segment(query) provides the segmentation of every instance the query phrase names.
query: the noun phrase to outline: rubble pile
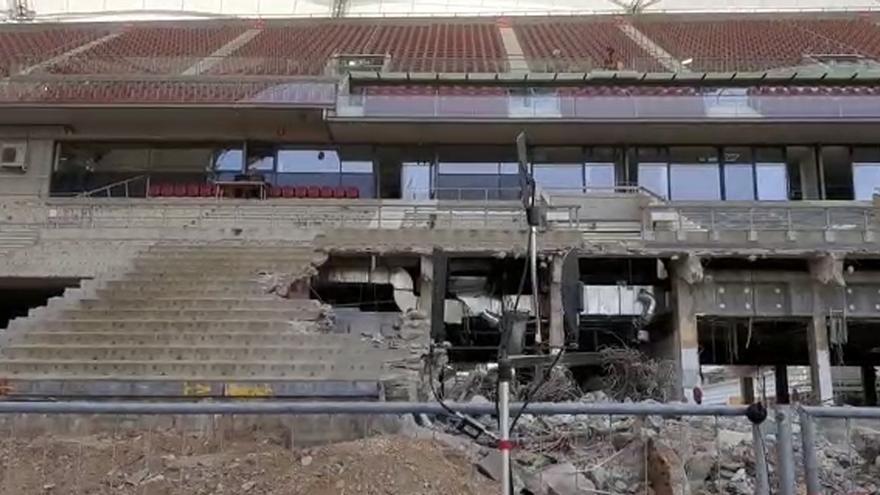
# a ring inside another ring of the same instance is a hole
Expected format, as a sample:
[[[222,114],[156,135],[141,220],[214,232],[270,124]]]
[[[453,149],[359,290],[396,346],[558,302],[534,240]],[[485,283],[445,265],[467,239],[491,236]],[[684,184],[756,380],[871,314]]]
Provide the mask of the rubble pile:
[[[572,495],[584,493],[638,494],[649,493],[657,495],[707,494],[748,495],[755,493],[756,462],[751,423],[745,417],[655,417],[575,415],[537,416],[523,414],[513,432],[518,447],[515,451],[516,476],[522,488],[535,495]],[[831,442],[827,431],[816,436],[821,481],[827,493],[877,493],[880,488],[880,431],[864,426],[853,426],[849,432],[836,432],[837,444]],[[494,375],[484,369],[479,369],[458,383],[450,398],[480,402],[492,399],[488,392],[494,390]],[[765,452],[772,493],[778,485],[776,439],[776,425],[771,414],[762,425],[762,448]],[[804,484],[799,424],[793,424],[796,469],[799,484]],[[607,403],[616,401],[602,390],[579,394],[578,401],[586,403]],[[569,396],[576,385],[561,386],[557,383],[554,392],[539,400],[572,400]],[[497,430],[496,417],[475,418],[489,431]],[[568,479],[568,484],[560,485],[562,477]],[[484,439],[485,446],[491,446],[491,439]],[[843,428],[843,422],[839,421],[833,426]],[[564,373],[555,378],[564,382]],[[640,403],[656,403],[650,399]]]

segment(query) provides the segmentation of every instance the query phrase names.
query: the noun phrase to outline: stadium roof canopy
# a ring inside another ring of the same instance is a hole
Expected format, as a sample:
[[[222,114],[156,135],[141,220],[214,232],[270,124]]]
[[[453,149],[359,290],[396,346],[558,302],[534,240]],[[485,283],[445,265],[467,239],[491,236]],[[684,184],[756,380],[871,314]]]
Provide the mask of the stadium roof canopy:
[[[351,16],[446,16],[550,14],[618,14],[634,10],[645,12],[768,12],[791,11],[857,11],[880,10],[880,0],[268,0],[267,0],[1,0],[0,19],[12,19],[16,12],[29,11],[32,21],[103,21],[198,18],[231,16],[244,17],[327,17],[333,14]]]

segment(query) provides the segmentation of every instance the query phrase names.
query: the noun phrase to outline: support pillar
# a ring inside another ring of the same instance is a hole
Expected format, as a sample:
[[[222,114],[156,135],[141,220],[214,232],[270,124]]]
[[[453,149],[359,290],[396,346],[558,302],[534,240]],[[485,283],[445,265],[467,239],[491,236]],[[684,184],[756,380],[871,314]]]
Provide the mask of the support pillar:
[[[418,310],[430,318],[433,310],[433,278],[434,280],[433,256],[429,255],[422,255],[420,261],[419,296],[417,304]]]
[[[441,250],[435,248],[432,253],[431,258],[431,270],[432,276],[429,290],[431,294],[431,309],[429,315],[431,323],[431,336],[434,341],[441,342],[446,339],[445,328],[445,304],[447,281],[448,255]],[[424,263],[425,257],[422,257],[422,262]]]
[[[876,368],[873,366],[862,366],[861,369],[862,382],[864,394],[864,405],[873,407],[878,405],[877,383]]]
[[[790,404],[790,397],[787,367],[786,365],[776,365],[774,374],[775,378],[776,404]]]
[[[811,386],[813,399],[820,404],[833,404],[833,389],[829,345],[828,327],[827,320],[832,304],[824,295],[828,286],[841,286],[845,285],[843,273],[843,258],[833,253],[828,253],[822,256],[810,260],[809,264],[812,281],[811,285],[812,295],[812,313],[810,322],[807,328],[807,339],[809,354]]]
[[[754,377],[750,376],[740,378],[740,394],[743,404],[751,404],[755,402],[755,394]]]
[[[561,256],[553,256],[551,263],[550,303],[549,322],[549,343],[551,350],[558,350],[563,348],[565,344],[565,315],[563,301],[563,282],[562,284],[564,258]]]
[[[679,398],[683,398],[690,402],[694,401],[693,392],[694,388],[702,386],[701,382],[698,339],[698,324],[696,312],[694,283],[702,281],[703,276],[702,267],[699,259],[688,256],[673,264],[672,290],[675,303],[673,315],[673,333],[675,358],[679,366],[678,392]]]

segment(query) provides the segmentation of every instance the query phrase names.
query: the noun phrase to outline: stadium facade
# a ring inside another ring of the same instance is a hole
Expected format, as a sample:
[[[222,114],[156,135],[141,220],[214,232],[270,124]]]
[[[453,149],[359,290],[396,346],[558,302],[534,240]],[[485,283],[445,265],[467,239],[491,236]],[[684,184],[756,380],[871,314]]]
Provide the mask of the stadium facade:
[[[683,14],[651,13],[661,2],[636,15],[290,19],[223,19],[126,23],[122,22],[0,25],[0,193],[2,204],[0,281],[9,318],[50,298],[48,304],[10,322],[0,349],[0,375],[12,395],[235,395],[234,390],[290,396],[382,396],[384,355],[367,352],[357,329],[393,326],[392,319],[417,310],[429,319],[420,338],[447,343],[452,361],[486,360],[498,344],[497,313],[514,298],[529,316],[518,343],[536,357],[565,347],[570,365],[595,366],[602,347],[629,344],[676,363],[679,395],[690,396],[707,365],[774,366],[783,378],[787,366],[810,366],[810,387],[817,401],[833,401],[833,367],[861,367],[866,401],[876,402],[876,366],[880,357],[880,227],[877,190],[880,186],[880,30],[872,13]],[[515,139],[527,135],[529,167],[537,183],[542,214],[536,307],[530,285],[518,291],[527,236]],[[318,319],[309,298],[330,303],[350,335],[309,340],[288,327]],[[269,298],[253,280],[258,271],[273,293],[285,274],[284,299]],[[70,13],[68,4],[48,2],[38,11]]]

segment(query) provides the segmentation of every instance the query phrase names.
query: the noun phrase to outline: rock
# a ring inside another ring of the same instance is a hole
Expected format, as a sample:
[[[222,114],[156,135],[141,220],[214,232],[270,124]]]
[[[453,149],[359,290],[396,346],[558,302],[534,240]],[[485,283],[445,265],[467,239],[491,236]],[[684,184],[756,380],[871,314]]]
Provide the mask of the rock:
[[[472,397],[471,398],[468,402],[472,404],[490,404],[491,402],[485,397],[481,395],[477,394]]]
[[[586,473],[587,477],[592,481],[597,488],[602,489],[606,488],[608,483],[609,475],[608,471],[604,467],[598,466],[593,468]]]
[[[690,482],[697,488],[703,484],[709,477],[715,465],[715,461],[712,456],[696,454],[689,458],[685,465],[685,471]]]
[[[489,450],[475,462],[475,466],[480,473],[489,478],[495,481],[500,481],[502,473],[501,464],[501,453],[496,450]]]
[[[165,480],[165,476],[161,474],[158,474],[148,478],[141,483],[144,485],[163,481]]]
[[[879,455],[875,458],[874,462],[874,466],[877,468],[880,468],[880,455]]]
[[[241,485],[241,489],[244,493],[245,492],[249,491],[255,487],[257,483],[253,481],[249,481]]]
[[[717,440],[719,447],[723,450],[728,450],[740,445],[746,444],[750,444],[753,436],[749,433],[744,433],[731,430],[722,430],[724,429],[718,431],[717,436]]]
[[[43,485],[43,490],[45,491],[49,491],[53,490],[56,486],[56,484],[52,483],[47,484]]]
[[[675,451],[670,447],[659,441],[648,439],[648,479],[656,495],[687,495],[691,493],[690,487],[683,463]]]
[[[313,460],[312,456],[308,455],[306,455],[301,458],[300,462],[303,467],[307,467],[312,464]]]
[[[865,426],[853,426],[851,430],[850,437],[854,450],[864,459],[868,462],[871,462],[880,456],[880,430],[876,430]]]
[[[125,482],[131,485],[138,485],[142,482],[147,478],[149,474],[149,470],[146,468],[143,469],[125,476]]]
[[[571,463],[562,463],[549,466],[542,471],[539,476],[540,482],[540,493],[548,495],[585,495],[594,493],[596,489],[595,485],[588,479]]]
[[[622,492],[627,492],[629,487],[628,487],[627,483],[626,483],[621,480],[617,480],[614,485],[614,487],[617,491]]]

